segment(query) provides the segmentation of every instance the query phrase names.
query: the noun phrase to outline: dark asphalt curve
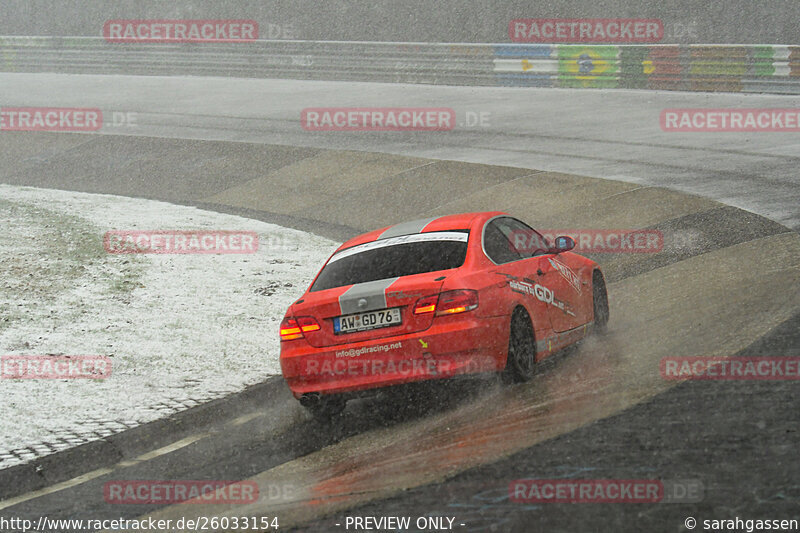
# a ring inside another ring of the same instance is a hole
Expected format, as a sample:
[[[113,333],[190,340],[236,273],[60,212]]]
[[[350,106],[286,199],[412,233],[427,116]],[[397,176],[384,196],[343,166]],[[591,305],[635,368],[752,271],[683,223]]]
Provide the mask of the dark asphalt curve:
[[[46,464],[17,469],[19,490],[0,504],[12,516],[98,518],[151,516],[168,517],[233,513],[277,515],[284,527],[322,520],[314,527],[331,528],[351,506],[391,498],[391,508],[423,509],[421,501],[397,497],[422,485],[454,492],[447,508],[467,507],[455,515],[472,529],[487,524],[525,523],[529,506],[500,506],[477,518],[471,506],[473,485],[448,480],[460,471],[488,471],[502,457],[517,457],[607,417],[673,392],[657,372],[659,356],[703,353],[732,354],[791,320],[798,305],[796,293],[774,289],[797,285],[798,236],[772,221],[706,200],[606,181],[519,169],[391,157],[378,154],[340,153],[253,144],[46,134],[6,136],[3,179],[8,182],[148,197],[217,207],[343,237],[378,224],[379,217],[406,217],[408,205],[389,203],[376,218],[350,217],[355,227],[338,226],[333,212],[314,206],[315,220],[297,210],[281,214],[256,209],[262,200],[268,208],[276,189],[291,197],[303,191],[276,186],[301,175],[316,175],[349,188],[367,172],[388,182],[426,180],[431,173],[453,182],[471,183],[454,199],[451,183],[425,198],[437,210],[445,198],[482,209],[487,201],[525,217],[529,208],[523,191],[557,189],[561,192],[536,212],[542,221],[558,226],[570,220],[599,220],[609,227],[648,225],[663,230],[666,248],[660,254],[598,257],[605,265],[614,315],[610,334],[544,365],[540,376],[529,385],[505,388],[493,381],[411,389],[412,396],[368,399],[349,406],[346,417],[325,428],[308,420],[279,378],[227,401],[216,411],[176,418],[109,439],[107,446],[74,450],[68,477],[56,455]],[[102,497],[106,482],[129,479],[254,479],[262,489],[262,499],[248,508],[173,507],[107,504]],[[483,475],[496,491],[516,475],[499,467],[496,476]],[[694,464],[691,469],[710,491],[713,477]],[[506,187],[514,187],[523,197],[492,196]],[[608,209],[608,204],[629,197],[630,208]],[[673,471],[653,467],[648,472],[661,480]],[[592,469],[590,456],[576,452],[582,468]],[[671,432],[673,425],[648,427],[649,431]],[[797,345],[791,335],[777,347]],[[792,389],[766,388],[774,396]],[[616,476],[629,473],[620,463]],[[376,194],[363,186],[357,194]],[[237,167],[235,175],[219,170]]]
[[[450,514],[470,530],[526,530],[539,523],[563,530],[587,529],[680,530],[679,511],[656,506],[578,506],[579,512],[511,504],[501,494],[510,481],[521,477],[690,478],[703,481],[704,499],[680,510],[727,514],[779,510],[783,519],[790,510],[769,504],[794,491],[785,473],[798,472],[787,451],[796,443],[796,433],[788,431],[794,384],[688,384],[673,388],[658,376],[658,360],[665,355],[732,355],[748,348],[764,355],[788,355],[797,347],[798,269],[800,255],[797,235],[766,219],[705,200],[654,187],[583,178],[538,170],[426,161],[417,157],[369,155],[296,148],[164,139],[3,134],[3,182],[146,197],[218,208],[340,237],[408,217],[456,210],[498,208],[549,225],[594,224],[600,227],[657,227],[672,235],[692,235],[691,247],[669,245],[663,255],[640,258],[602,257],[609,276],[613,320],[610,334],[546,364],[534,383],[505,388],[492,381],[413,390],[407,408],[395,409],[397,398],[366,400],[349,407],[347,417],[326,428],[309,422],[285,391],[272,394],[269,407],[248,406],[228,418],[214,417],[162,452],[113,462],[86,481],[6,507],[2,512],[14,516],[167,516],[273,512],[287,525],[332,529],[347,514]],[[167,508],[109,505],[102,501],[102,484],[112,479],[256,479],[263,489],[261,499],[249,509]],[[372,139],[361,136],[358,144],[387,143],[380,151],[399,152],[426,140],[418,136]],[[417,182],[428,183],[433,175],[443,182],[418,203],[404,202]],[[749,477],[741,471],[761,464],[744,458],[748,451],[767,455],[759,475]],[[775,220],[792,221],[791,209],[758,209]],[[769,199],[770,185],[756,176],[747,187]],[[334,182],[350,199],[325,203]],[[275,123],[255,126],[256,135],[275,135]],[[485,498],[487,489],[496,501],[476,512],[475,500]],[[354,136],[323,141],[352,147]],[[186,114],[178,114],[176,129],[187,133]],[[719,199],[725,187],[717,182],[707,195]],[[789,197],[796,185],[783,170]],[[766,406],[779,406],[766,417],[760,414]],[[273,498],[272,486],[288,490]],[[372,180],[389,186],[363,187]],[[790,144],[778,145],[777,151],[790,151]],[[751,491],[736,482],[755,484]],[[698,153],[695,164],[707,165]]]

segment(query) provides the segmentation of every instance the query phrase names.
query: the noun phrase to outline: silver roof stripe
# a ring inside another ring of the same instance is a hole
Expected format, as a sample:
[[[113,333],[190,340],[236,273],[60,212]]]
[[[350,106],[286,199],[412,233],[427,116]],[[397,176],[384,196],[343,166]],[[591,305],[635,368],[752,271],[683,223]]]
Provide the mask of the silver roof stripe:
[[[378,280],[356,284],[351,287],[339,296],[340,314],[344,315],[381,309],[385,309],[387,305],[385,290],[400,278],[396,277],[382,280]],[[360,307],[357,302],[362,299],[366,302]]]
[[[415,220],[415,221],[404,222],[387,228],[378,238],[378,240],[393,237],[410,234],[421,233],[427,225],[441,217],[434,217],[432,218]]]

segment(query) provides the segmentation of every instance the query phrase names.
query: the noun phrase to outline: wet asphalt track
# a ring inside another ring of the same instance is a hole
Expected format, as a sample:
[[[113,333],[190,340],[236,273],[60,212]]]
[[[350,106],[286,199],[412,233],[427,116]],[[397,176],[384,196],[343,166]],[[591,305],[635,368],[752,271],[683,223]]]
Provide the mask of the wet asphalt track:
[[[553,171],[660,186],[700,195],[758,213],[797,231],[800,226],[800,181],[797,170],[800,160],[800,136],[796,133],[682,133],[661,131],[659,115],[664,108],[793,108],[800,105],[799,96],[783,95],[684,93],[637,90],[599,90],[467,87],[215,78],[32,74],[1,74],[0,96],[4,106],[82,106],[100,108],[107,116],[113,112],[135,112],[136,125],[105,126],[105,133],[247,142],[333,149],[358,150]],[[345,107],[446,107],[455,110],[457,127],[449,133],[405,134],[387,133],[355,134],[305,132],[300,125],[300,110],[309,107]]]
[[[248,512],[273,512],[285,522],[316,530],[332,530],[345,514],[449,515],[468,530],[583,530],[682,531],[683,518],[797,517],[797,386],[793,383],[689,383],[672,387],[651,370],[663,354],[737,353],[798,356],[797,314],[798,255],[797,236],[764,219],[721,207],[666,219],[661,223],[702,233],[694,249],[633,264],[617,257],[611,287],[613,320],[611,333],[544,365],[540,376],[527,386],[501,387],[492,381],[457,383],[443,389],[414,388],[412,401],[394,398],[361,401],[347,409],[347,417],[325,428],[308,421],[279,383],[263,387],[270,395],[266,406],[250,401],[235,409],[194,419],[191,426],[169,432],[198,439],[174,451],[120,466],[130,450],[152,450],[147,441],[164,440],[164,426],[140,430],[138,447],[120,440],[117,457],[106,458],[110,470],[87,482],[2,509],[3,515],[99,517],[209,513],[212,509],[162,509],[104,504],[101,485],[109,479],[236,479],[257,476],[262,486],[289,487],[289,497],[266,498]],[[225,99],[210,87],[203,100],[188,96],[198,80],[187,81],[181,102],[147,92],[179,81],[137,79],[149,88],[115,87],[121,81],[110,78],[98,86],[62,87],[47,105],[96,105],[140,112],[140,134],[215,138],[362,149],[457,159],[510,157],[537,163],[518,165],[684,188],[751,209],[797,229],[798,221],[797,136],[702,137],[664,147],[666,133],[639,130],[657,106],[688,107],[686,100],[756,104],[742,96],[562,91],[528,93],[549,101],[532,111],[500,89],[494,100],[465,89],[413,87],[407,101],[391,86],[357,85],[373,105],[435,105],[447,97],[456,110],[487,106],[496,117],[588,106],[567,124],[545,119],[536,134],[493,123],[494,133],[456,132],[433,145],[429,136],[310,136],[293,123],[300,107],[325,105],[333,97],[311,82],[234,81]],[[508,502],[508,482],[527,477],[695,479],[704,485],[702,501],[689,504],[550,505],[530,506]],[[82,190],[102,189],[103,181],[54,164],[44,173],[36,171],[67,150],[49,147],[4,172],[3,181]],[[46,105],[34,85],[12,93],[4,82],[4,105]],[[153,181],[133,185],[127,194],[165,198],[175,191]],[[245,102],[245,83],[255,83],[274,98]],[[248,122],[257,105],[276,107],[284,102],[277,114]],[[626,109],[623,128],[606,127],[615,107]],[[107,192],[123,193],[125,179],[107,182]],[[789,98],[765,98],[772,107],[790,107]],[[24,148],[6,144],[5,164]],[[657,308],[641,292],[653,292],[664,305]],[[69,86],[89,77],[54,77]],[[145,153],[148,148],[131,140],[131,154]],[[171,115],[145,106],[178,108]],[[205,113],[226,106],[238,107],[236,111]],[[472,143],[478,148],[467,153],[461,145]],[[338,225],[339,235],[356,230]],[[463,199],[481,209],[480,199]],[[528,147],[512,146],[511,136]]]

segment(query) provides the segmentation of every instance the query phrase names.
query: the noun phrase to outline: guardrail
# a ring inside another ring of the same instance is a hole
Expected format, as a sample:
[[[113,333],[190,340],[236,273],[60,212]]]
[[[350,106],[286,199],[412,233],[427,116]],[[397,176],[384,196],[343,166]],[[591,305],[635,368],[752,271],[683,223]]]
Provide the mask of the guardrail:
[[[497,86],[658,89],[663,90],[757,92],[800,94],[800,45],[611,45],[408,43],[266,40],[237,43],[110,43],[99,37],[0,37],[0,72],[53,72],[115,74],[226,76],[346,81]]]

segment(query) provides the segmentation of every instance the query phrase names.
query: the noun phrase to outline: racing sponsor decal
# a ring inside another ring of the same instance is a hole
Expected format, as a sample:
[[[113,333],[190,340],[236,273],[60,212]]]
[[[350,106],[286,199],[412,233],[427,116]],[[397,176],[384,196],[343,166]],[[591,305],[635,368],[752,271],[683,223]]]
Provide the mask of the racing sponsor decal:
[[[444,231],[436,232],[418,233],[378,239],[378,240],[354,246],[338,252],[332,256],[328,263],[329,264],[341,259],[364,251],[403,244],[430,241],[448,241],[467,242],[469,236],[467,232]]]
[[[507,274],[500,274],[509,278],[508,285],[511,290],[518,293],[532,296],[545,303],[553,306],[559,309],[566,314],[575,317],[575,315],[570,304],[555,297],[554,293],[552,290],[526,278],[522,280],[511,275]]]
[[[800,357],[713,357],[692,356],[688,357],[665,357],[660,362],[660,372],[663,379],[668,380],[774,380],[778,381],[793,380],[800,380]]]
[[[576,316],[572,309],[571,305],[564,301],[554,298],[554,299],[551,305],[559,309],[566,314],[570,316],[575,317]]]
[[[512,280],[508,282],[512,291],[533,296],[534,296],[541,301],[548,304],[553,304],[555,300],[553,291],[537,283],[533,284],[524,281]]]
[[[163,43],[244,42],[257,40],[259,32],[258,22],[251,20],[172,20],[152,19],[150,20],[108,20],[103,27],[103,36],[107,42],[116,43]]]
[[[555,268],[577,293],[581,295],[581,282],[579,276],[567,266],[560,262],[552,258],[547,258],[552,267]]]
[[[366,347],[354,348],[336,351],[335,356],[336,358],[345,357],[357,357],[366,353],[385,352],[396,349],[402,348],[402,341],[394,343],[378,345]]]
[[[576,19],[560,18],[529,18],[511,20],[508,29],[510,39],[514,42],[533,43],[577,43],[581,42],[610,43],[651,43],[661,41],[664,35],[664,25],[660,19],[619,18],[580,18]]]
[[[456,112],[451,108],[306,108],[301,111],[300,119],[302,128],[307,131],[446,131],[453,130],[456,125]]]
[[[660,112],[660,126],[663,131],[686,132],[800,132],[800,108],[721,109],[701,108],[692,109],[665,109]]]
[[[79,132],[98,131],[103,127],[103,114],[101,110],[96,108],[67,108],[45,107],[2,107],[0,111],[0,131],[42,131],[63,132],[74,131]]]

